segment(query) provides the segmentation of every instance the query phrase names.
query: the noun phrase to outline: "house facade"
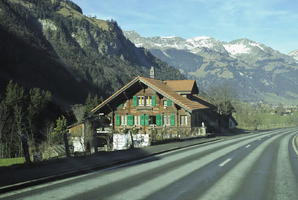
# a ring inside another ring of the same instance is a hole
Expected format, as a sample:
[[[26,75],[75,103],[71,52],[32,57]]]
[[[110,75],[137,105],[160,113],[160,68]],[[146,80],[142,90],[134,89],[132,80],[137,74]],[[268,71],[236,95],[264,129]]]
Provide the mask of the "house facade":
[[[120,133],[126,130],[137,130],[138,133],[149,134],[154,138],[159,136],[161,131],[166,131],[168,138],[175,137],[188,136],[194,129],[202,126],[203,123],[208,128],[219,126],[214,111],[213,110],[214,106],[198,96],[199,91],[195,80],[174,80],[162,81],[151,78],[137,77],[116,92],[92,110],[92,115],[104,117],[110,123],[102,124],[98,124],[96,128],[110,127],[115,132],[119,132]]]

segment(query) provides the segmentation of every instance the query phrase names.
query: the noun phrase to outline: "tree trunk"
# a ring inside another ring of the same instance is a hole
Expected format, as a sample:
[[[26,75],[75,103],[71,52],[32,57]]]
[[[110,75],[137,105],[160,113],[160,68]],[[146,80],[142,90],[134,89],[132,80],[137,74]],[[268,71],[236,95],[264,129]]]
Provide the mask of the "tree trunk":
[[[69,148],[68,139],[67,133],[66,132],[63,136],[65,148],[66,156],[69,157],[70,157],[70,152]]]
[[[28,141],[26,136],[24,135],[26,134],[22,134],[21,137],[21,141],[23,150],[24,158],[25,156],[25,161],[28,165],[29,164],[31,163],[29,151]]]
[[[131,146],[132,150],[134,147],[134,143],[133,138],[132,131],[129,131],[129,132],[131,139],[132,143]]]

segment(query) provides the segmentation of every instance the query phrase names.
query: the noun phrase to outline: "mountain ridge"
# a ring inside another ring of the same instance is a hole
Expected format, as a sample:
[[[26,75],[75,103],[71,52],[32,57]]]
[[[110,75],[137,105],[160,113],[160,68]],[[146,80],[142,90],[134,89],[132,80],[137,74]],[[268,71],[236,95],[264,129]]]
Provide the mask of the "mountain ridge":
[[[207,88],[216,83],[228,82],[229,84],[234,85],[241,99],[245,101],[254,102],[262,101],[276,104],[280,103],[291,104],[297,104],[298,96],[298,83],[295,77],[298,77],[298,66],[294,56],[284,54],[261,43],[245,38],[233,40],[229,42],[221,41],[208,36],[186,39],[179,37],[171,37],[169,42],[167,42],[167,37],[153,37],[149,38],[143,37],[131,31],[129,32],[124,32],[127,38],[136,43],[141,47],[148,49],[154,55],[164,61],[177,68],[189,78],[197,79],[202,88]]]

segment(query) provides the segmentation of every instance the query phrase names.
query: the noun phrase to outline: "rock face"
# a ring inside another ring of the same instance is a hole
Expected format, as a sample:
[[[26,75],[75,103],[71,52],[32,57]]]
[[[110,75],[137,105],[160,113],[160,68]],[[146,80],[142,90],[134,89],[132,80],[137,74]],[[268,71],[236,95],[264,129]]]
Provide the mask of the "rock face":
[[[1,39],[0,50],[1,60],[0,77],[1,87],[9,80],[13,80],[27,87],[38,87],[52,91],[56,99],[60,102],[65,104],[82,102],[89,93],[97,94],[101,96],[106,97],[132,79],[135,75],[149,76],[150,66],[154,66],[157,78],[162,79],[181,79],[185,77],[176,69],[168,65],[155,57],[146,49],[137,47],[123,35],[122,31],[115,21],[107,21],[83,15],[81,8],[69,0],[2,0],[0,3],[0,33]]]
[[[205,89],[215,84],[219,84],[226,82],[233,86],[242,100],[252,102],[263,101],[269,103],[297,104],[298,96],[298,65],[297,61],[298,55],[298,51],[294,51],[287,55],[281,53],[263,44],[247,39],[240,39],[229,42],[219,41],[213,38],[204,36],[189,39],[185,39],[178,37],[154,37],[148,38],[142,37],[133,31],[125,32],[126,37],[136,44],[137,46],[141,46],[147,49],[154,55],[164,61],[177,68],[189,78],[197,79],[200,87]]]

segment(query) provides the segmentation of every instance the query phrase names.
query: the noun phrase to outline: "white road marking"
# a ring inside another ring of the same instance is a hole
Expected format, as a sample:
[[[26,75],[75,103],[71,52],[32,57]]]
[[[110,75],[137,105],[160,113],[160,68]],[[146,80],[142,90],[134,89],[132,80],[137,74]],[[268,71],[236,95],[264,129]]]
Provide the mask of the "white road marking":
[[[222,167],[232,160],[233,159],[229,158],[227,159],[218,166]]]
[[[290,157],[288,149],[288,145],[290,141],[292,134],[288,135],[281,140],[279,150],[277,156],[277,162],[276,173],[275,171],[276,176],[274,181],[275,183],[274,196],[275,196],[274,200],[285,199],[297,199],[298,194],[297,187],[298,189],[298,185],[296,182],[294,173],[290,161]]]
[[[294,138],[293,136],[292,145],[294,150],[298,157],[298,150],[295,144],[296,138],[297,140],[298,135],[297,134]]]
[[[229,153],[234,150],[238,149],[240,147],[244,146],[247,142],[251,142],[255,140],[255,138],[250,138],[250,139],[238,143],[233,145],[214,152],[184,165],[176,169],[175,169],[153,179],[146,181],[142,184],[136,186],[119,194],[118,193],[108,198],[109,200],[122,199],[144,199],[148,196],[168,186],[182,178],[190,174],[194,171],[199,169],[211,162]],[[175,191],[175,194],[177,197],[182,194],[184,190]]]
[[[237,138],[216,143],[207,146],[203,146],[197,149],[193,149],[189,152],[179,152],[178,154],[163,158],[154,162],[146,163],[130,167],[117,170],[115,172],[104,174],[110,169],[104,169],[88,174],[48,183],[27,188],[2,195],[0,195],[0,198],[12,196],[27,191],[33,191],[37,189],[44,188],[50,185],[55,185],[55,184],[77,179],[81,177],[88,176],[92,174],[97,175],[87,181],[84,181],[84,185],[80,182],[68,184],[59,188],[31,196],[27,196],[21,199],[41,199],[66,198],[76,195],[101,186],[121,180],[134,175],[139,174],[154,168],[158,165],[159,166],[164,165],[178,159],[214,148],[220,145],[228,144],[247,138],[246,140],[225,148],[220,151],[216,151],[203,158],[193,161],[196,163],[189,163],[191,166],[180,167],[170,172],[169,173],[167,179],[163,176],[153,180],[141,185],[143,187],[139,190],[138,186],[129,190],[136,195],[136,191],[139,191],[138,195],[145,196],[149,195],[153,191],[158,191],[161,187],[165,187],[173,182],[192,172],[192,170],[196,170],[226,154],[244,145],[257,139],[258,138],[263,136],[263,133],[262,136],[252,135],[245,137]],[[131,197],[131,193],[129,191],[128,194],[127,198]],[[144,194],[139,194],[142,190]],[[156,155],[155,157],[160,157],[160,155]],[[148,191],[149,186],[151,190]]]
[[[246,148],[248,148],[252,145],[247,145]]]
[[[214,200],[231,199],[232,194],[234,194],[237,190],[239,185],[247,175],[249,171],[253,165],[261,155],[264,150],[276,139],[278,138],[278,135],[275,135],[261,144],[253,151],[240,162],[231,170],[221,178],[201,196],[198,198],[201,200]]]

